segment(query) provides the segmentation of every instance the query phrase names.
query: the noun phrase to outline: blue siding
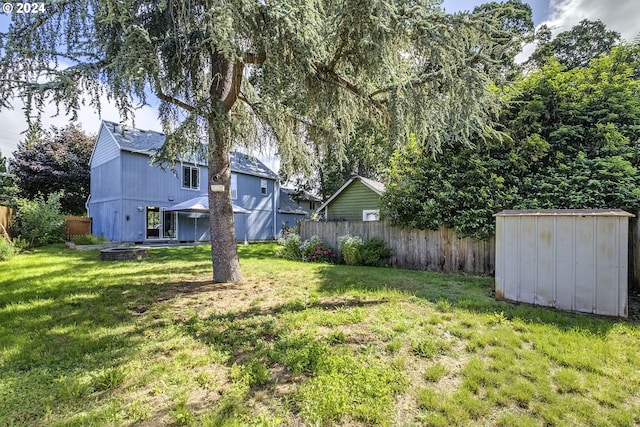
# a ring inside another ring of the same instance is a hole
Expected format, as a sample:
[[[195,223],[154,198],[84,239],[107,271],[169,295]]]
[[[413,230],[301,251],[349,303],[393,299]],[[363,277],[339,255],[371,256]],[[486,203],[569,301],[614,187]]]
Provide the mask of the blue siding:
[[[91,158],[90,163],[92,167],[96,167],[108,162],[118,157],[120,152],[120,149],[111,135],[105,128],[105,124],[102,124]]]
[[[91,195],[88,205],[89,215],[93,217],[94,233],[104,235],[114,241],[134,242],[146,240],[146,208],[150,206],[166,208],[208,192],[207,166],[198,166],[200,186],[198,190],[182,188],[183,178],[182,164],[175,164],[175,171],[152,164],[148,153],[133,152],[120,147],[109,129],[103,124],[92,156]],[[233,200],[234,204],[252,212],[248,214],[234,214],[237,241],[250,240],[267,240],[275,238],[281,229],[282,216],[275,215],[279,190],[276,180],[270,176],[266,178],[236,171],[238,197]],[[208,215],[196,219],[186,213],[179,213],[176,229],[178,241],[210,240]],[[261,194],[261,179],[267,180],[267,194]],[[295,225],[295,215],[291,215],[290,224]]]
[[[122,232],[121,221],[121,203],[118,199],[114,201],[112,201],[93,203],[89,204],[89,216],[93,218],[92,225],[92,232],[94,235],[107,237],[109,240],[118,242],[123,240],[121,232]]]

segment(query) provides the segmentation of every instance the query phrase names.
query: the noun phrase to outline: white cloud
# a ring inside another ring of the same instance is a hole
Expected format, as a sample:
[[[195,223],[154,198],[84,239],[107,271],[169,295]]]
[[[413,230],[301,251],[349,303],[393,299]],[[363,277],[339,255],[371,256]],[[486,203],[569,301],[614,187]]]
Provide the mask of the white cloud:
[[[1,110],[0,115],[0,150],[4,156],[10,155],[17,147],[18,142],[24,140],[24,133],[27,129],[27,124],[23,109],[24,104],[18,99],[12,101],[13,110]],[[106,97],[101,96],[101,115],[91,107],[82,107],[78,112],[77,122],[81,124],[82,128],[85,132],[94,134],[98,132],[101,119],[120,122],[120,115],[117,109]],[[135,111],[135,126],[142,129],[162,131],[156,108],[145,106]],[[63,114],[56,116],[56,109],[54,105],[49,105],[42,114],[42,123],[44,128],[48,130],[51,126],[62,127],[71,122],[71,117]],[[128,125],[134,125],[130,120]]]
[[[640,33],[640,3],[636,0],[621,0],[613,1],[591,0],[550,0],[550,8],[549,17],[545,23],[551,28],[553,34],[566,31],[584,19],[595,20],[600,19],[608,29],[618,31],[626,41],[633,41]]]

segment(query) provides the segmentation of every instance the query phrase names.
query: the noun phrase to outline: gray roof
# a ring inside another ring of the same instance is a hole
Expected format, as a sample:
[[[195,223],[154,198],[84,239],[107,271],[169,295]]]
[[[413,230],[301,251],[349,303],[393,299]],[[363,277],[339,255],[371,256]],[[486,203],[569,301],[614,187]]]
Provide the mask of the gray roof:
[[[103,121],[104,126],[111,134],[121,150],[149,155],[153,155],[163,146],[165,139],[165,134],[150,130],[144,130],[121,125],[117,123],[108,121]],[[266,165],[256,158],[252,156],[234,151],[230,152],[231,162],[231,168],[232,172],[262,177],[275,180],[278,180],[278,175],[271,170]]]
[[[317,202],[322,200],[320,198],[306,191],[302,191],[290,188],[282,188],[282,190],[288,194],[292,198],[300,201],[312,201]]]
[[[308,213],[302,209],[295,201],[291,199],[290,195],[287,193],[286,189],[281,188],[280,191],[279,203],[278,212],[283,213],[289,213],[294,214],[305,215]]]
[[[634,215],[619,209],[553,209],[547,210],[544,209],[540,210],[504,210],[492,216],[611,216],[634,217]]]

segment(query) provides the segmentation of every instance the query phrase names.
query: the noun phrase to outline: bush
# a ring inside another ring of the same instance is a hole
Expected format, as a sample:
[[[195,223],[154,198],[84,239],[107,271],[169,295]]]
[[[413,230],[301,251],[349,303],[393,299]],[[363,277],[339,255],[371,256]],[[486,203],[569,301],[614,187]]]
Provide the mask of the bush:
[[[364,243],[361,237],[355,236],[345,235],[347,236],[342,236],[338,239],[341,245],[341,250],[342,256],[344,260],[347,265],[359,265],[361,261],[360,256],[360,251]]]
[[[10,242],[5,239],[1,237],[0,238],[0,261],[7,261],[11,259],[15,253],[14,247],[13,246]]]
[[[317,236],[313,236],[302,244],[302,255],[303,259],[310,262],[314,262],[335,263],[337,260],[335,251],[331,247],[327,245]]]
[[[387,264],[387,260],[392,254],[390,249],[386,248],[383,241],[377,238],[372,238],[363,243],[359,251],[360,260],[360,264],[366,266],[384,266]]]
[[[64,237],[64,218],[61,212],[60,193],[55,193],[50,195],[46,201],[42,197],[38,197],[34,200],[18,199],[17,203],[18,207],[18,216],[20,236],[27,241],[30,247],[41,246],[51,243],[62,242]]]
[[[295,234],[289,234],[279,239],[278,238],[278,243],[282,246],[276,249],[276,257],[289,259],[296,260],[300,260],[303,258],[301,241],[299,235]]]

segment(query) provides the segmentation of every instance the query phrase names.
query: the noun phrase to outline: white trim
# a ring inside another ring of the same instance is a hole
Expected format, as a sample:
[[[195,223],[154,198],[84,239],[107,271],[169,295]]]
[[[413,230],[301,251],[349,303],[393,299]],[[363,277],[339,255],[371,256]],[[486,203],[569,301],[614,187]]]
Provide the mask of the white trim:
[[[363,210],[362,213],[362,221],[379,221],[380,219],[380,209],[370,209],[368,210]],[[376,219],[372,219],[372,216],[376,217],[374,218]]]
[[[182,164],[182,173],[181,188],[187,190],[195,190],[199,191],[200,189],[200,180],[201,178],[200,167],[196,165],[197,166],[191,166]],[[193,186],[186,187],[184,186],[185,180],[185,168],[189,168],[189,181],[191,185],[193,184],[192,179],[193,178],[192,174],[192,170],[196,169],[198,174],[197,179],[197,187],[193,187]]]

